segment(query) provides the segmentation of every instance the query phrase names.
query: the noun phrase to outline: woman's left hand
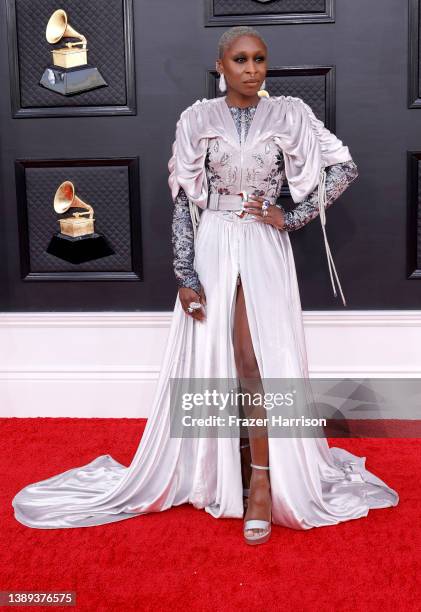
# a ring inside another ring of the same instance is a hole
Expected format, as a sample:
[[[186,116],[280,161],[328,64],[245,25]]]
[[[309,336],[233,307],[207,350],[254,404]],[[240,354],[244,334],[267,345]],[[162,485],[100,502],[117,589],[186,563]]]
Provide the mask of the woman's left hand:
[[[267,215],[263,216],[262,204],[266,198],[260,196],[248,195],[249,200],[243,204],[247,212],[264,223],[272,224],[276,228],[282,230],[284,226],[284,213],[280,208],[272,204],[267,209]]]

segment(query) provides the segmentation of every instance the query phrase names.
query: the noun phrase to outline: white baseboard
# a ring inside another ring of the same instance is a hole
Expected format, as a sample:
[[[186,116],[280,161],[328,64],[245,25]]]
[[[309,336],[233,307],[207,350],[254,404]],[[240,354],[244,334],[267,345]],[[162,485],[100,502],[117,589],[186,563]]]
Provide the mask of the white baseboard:
[[[64,313],[43,312],[39,313],[0,313],[0,417],[148,417],[153,398],[173,312],[114,312]],[[410,378],[421,377],[421,311],[303,311],[310,373],[312,377],[347,377]]]

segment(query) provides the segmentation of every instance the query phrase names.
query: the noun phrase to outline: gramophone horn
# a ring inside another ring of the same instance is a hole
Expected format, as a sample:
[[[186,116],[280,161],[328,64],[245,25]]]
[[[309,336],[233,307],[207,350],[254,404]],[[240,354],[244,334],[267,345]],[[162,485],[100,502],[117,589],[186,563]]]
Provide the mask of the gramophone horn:
[[[68,20],[66,12],[62,9],[58,9],[51,15],[46,28],[46,38],[49,43],[52,44],[59,42],[64,37],[79,38],[85,45],[87,41],[85,36],[76,31],[73,27],[68,24]]]
[[[93,207],[81,200],[75,193],[75,189],[73,183],[70,181],[64,181],[57,189],[54,199],[54,210],[58,213],[62,214],[72,207],[78,208],[84,208],[90,211],[90,217],[93,217]],[[80,214],[86,214],[85,212]]]

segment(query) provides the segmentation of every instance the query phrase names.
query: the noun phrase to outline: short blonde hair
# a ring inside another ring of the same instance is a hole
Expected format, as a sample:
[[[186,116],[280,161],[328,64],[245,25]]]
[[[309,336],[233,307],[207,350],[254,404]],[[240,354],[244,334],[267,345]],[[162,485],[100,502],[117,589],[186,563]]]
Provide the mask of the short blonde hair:
[[[223,33],[219,40],[218,45],[218,51],[219,59],[223,59],[222,58],[225,52],[231,45],[233,41],[240,37],[245,35],[254,36],[258,38],[262,41],[265,46],[267,46],[265,41],[261,34],[254,28],[249,26],[234,26],[228,30]]]

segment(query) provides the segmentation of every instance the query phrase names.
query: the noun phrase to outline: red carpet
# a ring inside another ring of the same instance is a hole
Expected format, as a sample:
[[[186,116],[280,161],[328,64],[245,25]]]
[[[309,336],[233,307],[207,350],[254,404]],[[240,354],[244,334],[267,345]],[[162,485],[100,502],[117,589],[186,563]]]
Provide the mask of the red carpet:
[[[367,467],[400,493],[400,503],[397,507],[371,511],[367,517],[332,526],[302,532],[274,526],[270,542],[259,547],[251,547],[242,542],[242,521],[237,519],[215,519],[205,512],[187,505],[105,526],[63,530],[36,530],[25,527],[13,519],[11,501],[15,493],[25,485],[88,462],[99,455],[108,453],[127,466],[138,445],[145,421],[141,419],[1,419],[1,526],[0,590],[77,591],[76,609],[93,612],[183,609],[210,611],[231,610],[355,611],[420,610],[421,530],[420,478],[421,472],[421,439],[328,439],[331,446],[337,445],[367,458]],[[30,608],[39,610],[70,609],[63,606]]]

